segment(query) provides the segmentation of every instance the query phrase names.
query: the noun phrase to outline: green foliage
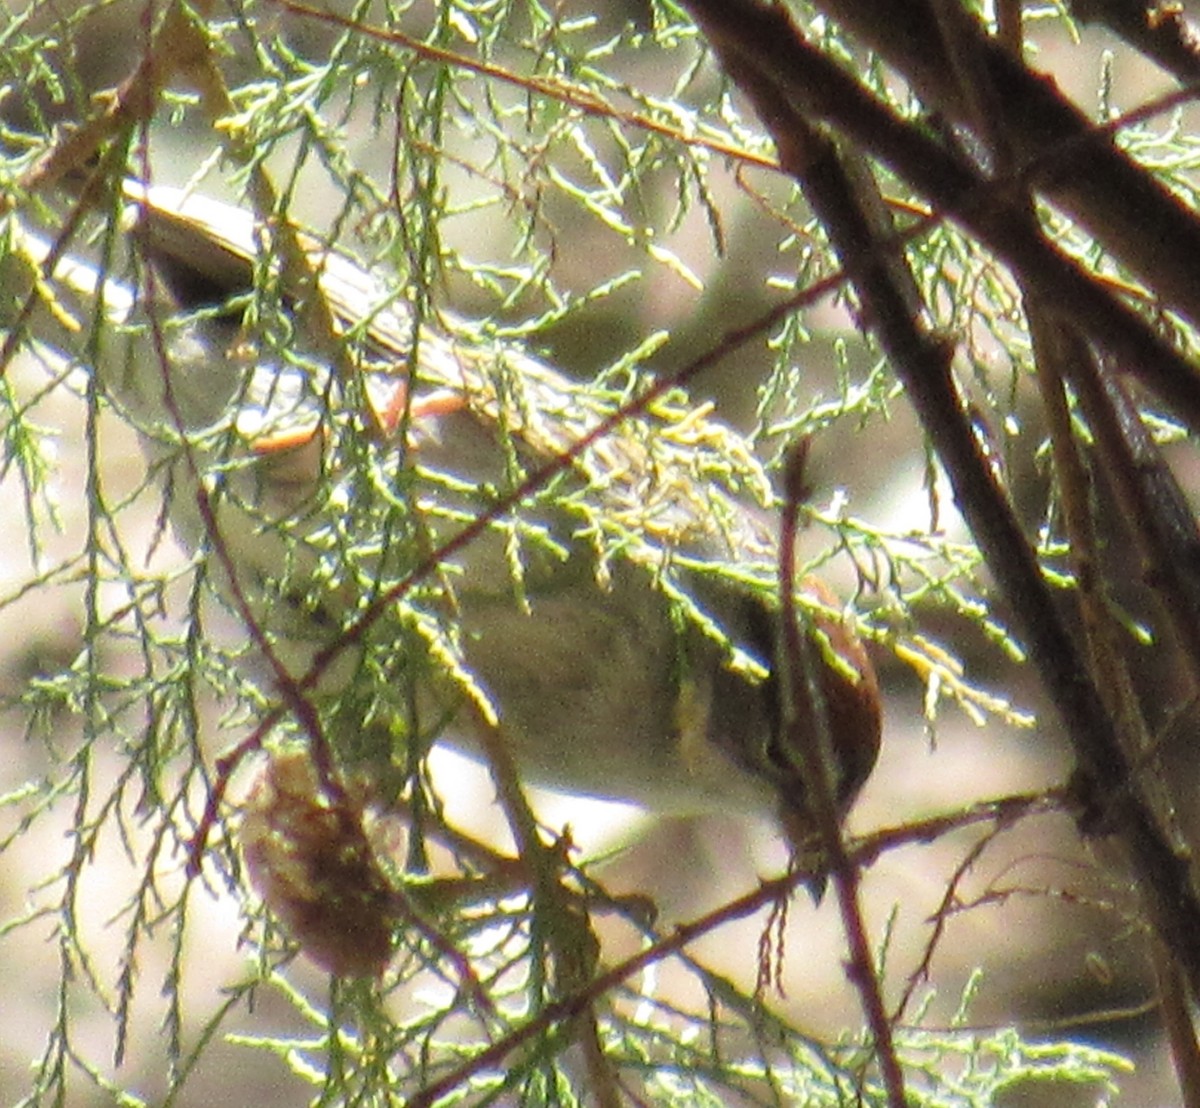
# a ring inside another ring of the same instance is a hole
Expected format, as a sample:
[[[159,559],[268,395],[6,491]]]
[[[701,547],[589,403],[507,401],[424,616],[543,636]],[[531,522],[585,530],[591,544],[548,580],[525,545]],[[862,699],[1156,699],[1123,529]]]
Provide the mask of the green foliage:
[[[0,318],[26,357],[9,368],[0,398],[6,525],[28,550],[22,572],[0,585],[0,614],[20,625],[42,597],[82,611],[72,650],[10,691],[6,716],[25,742],[0,795],[0,866],[13,866],[0,940],[37,942],[54,988],[21,1104],[185,1104],[198,1083],[237,1101],[236,1083],[268,1059],[298,1104],[402,1105],[438,1086],[438,1104],[584,1104],[601,1065],[615,1089],[648,1104],[887,1104],[870,1032],[854,1027],[828,1042],[775,1013],[773,917],[736,983],[708,970],[632,904],[605,891],[602,862],[569,856],[569,833],[550,851],[559,898],[542,896],[536,866],[506,880],[502,857],[456,833],[420,761],[425,736],[403,712],[414,655],[486,716],[495,711],[436,602],[456,586],[431,574],[397,600],[362,652],[350,690],[318,704],[319,725],[334,732],[349,714],[359,731],[335,752],[348,777],[365,765],[388,786],[313,805],[368,825],[369,864],[396,890],[396,948],[379,980],[314,979],[293,936],[255,895],[236,847],[238,804],[221,804],[199,877],[188,866],[223,768],[214,759],[286,706],[245,670],[258,645],[219,602],[219,564],[172,548],[161,480],[201,453],[215,460],[202,481],[236,511],[248,437],[229,419],[190,434],[111,404],[86,368],[102,345],[124,342],[133,325],[32,282],[20,227],[57,235],[74,209],[61,195],[23,194],[37,161],[64,144],[57,123],[95,121],[85,45],[94,22],[129,8],[100,2],[12,15],[0,30],[0,82],[13,109],[0,124],[0,186],[5,202]],[[707,392],[706,366],[737,359],[745,436],[728,429],[682,387],[667,389],[599,445],[489,522],[518,601],[541,563],[564,561],[569,547],[544,518],[560,510],[594,555],[597,590],[630,565],[656,582],[680,622],[726,648],[730,640],[694,585],[729,580],[769,600],[779,575],[772,554],[739,563],[678,550],[656,530],[655,502],[628,458],[684,473],[699,498],[679,509],[687,524],[735,530],[735,500],[779,509],[778,476],[798,438],[889,436],[908,409],[890,366],[846,321],[859,306],[798,185],[775,170],[773,148],[680,6],[660,0],[571,15],[561,6],[528,2],[358,3],[344,16],[260,0],[188,10],[228,87],[228,105],[214,120],[211,87],[179,60],[176,82],[94,145],[114,184],[128,171],[235,196],[262,220],[290,219],[383,272],[387,293],[407,304],[390,349],[379,337],[390,303],[356,325],[338,324],[336,357],[308,353],[280,249],[252,262],[254,293],[233,303],[263,360],[296,378],[329,432],[324,524],[287,535],[272,602],[315,610],[330,596],[354,598],[330,617],[342,631],[421,566],[428,551],[668,374]],[[1032,728],[1036,717],[990,674],[1025,658],[1025,646],[992,605],[982,553],[957,525],[944,480],[913,434],[906,448],[924,474],[928,525],[886,511],[887,475],[835,470],[804,509],[805,568],[837,574],[850,596],[848,618],[921,700],[931,732],[946,701],[975,722]],[[904,184],[880,172],[935,328],[962,339],[961,392],[986,412],[999,463],[1024,464],[1039,452],[1021,412],[1034,368],[1017,288],[995,257],[959,228],[930,220]],[[899,1021],[895,1049],[914,1106],[986,1105],[1016,1085],[1078,1083],[1114,1097],[1125,1059],[1069,1040]],[[369,387],[338,375],[337,356],[369,369],[460,357],[481,380],[507,449],[488,486],[438,467],[371,439]],[[206,993],[190,951],[212,902],[237,904],[243,946],[238,967]],[[1175,127],[1123,132],[1140,161],[1193,199],[1194,142]],[[573,981],[555,979],[555,928],[587,956],[591,914],[620,918],[626,956],[603,953]],[[66,244],[122,282],[140,278],[119,248],[115,201]],[[1040,492],[1041,556],[1064,590],[1074,585],[1054,495]],[[812,41],[840,62],[866,56],[814,4],[794,6]],[[583,379],[551,400],[521,394],[532,369],[567,360]],[[861,80],[905,120],[919,109],[873,56]],[[129,473],[133,426],[156,437],[162,453],[147,473]],[[313,739],[309,726],[285,717],[267,743],[272,756]],[[781,900],[764,891],[749,908],[713,907],[698,936]],[[403,800],[409,856],[387,850],[391,800]],[[1064,220],[1055,239],[1085,259],[1095,244]],[[124,44],[128,74],[150,50],[152,29]],[[888,997],[912,967],[879,961]],[[210,1053],[234,1075],[227,1090],[206,1071]],[[135,1031],[147,1019],[166,1031],[151,1050]],[[550,431],[529,417],[557,407]],[[434,878],[412,864],[434,854]],[[788,958],[807,958],[793,933]]]

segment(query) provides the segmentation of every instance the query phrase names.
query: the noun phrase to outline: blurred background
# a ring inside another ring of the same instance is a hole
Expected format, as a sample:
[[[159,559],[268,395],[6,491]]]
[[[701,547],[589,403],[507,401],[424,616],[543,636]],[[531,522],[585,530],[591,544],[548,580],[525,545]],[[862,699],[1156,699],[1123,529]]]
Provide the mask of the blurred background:
[[[45,365],[27,356],[10,367],[5,387],[31,405],[54,458],[53,509],[25,502],[21,475],[9,464],[0,501],[0,689],[5,699],[0,818],[0,917],[24,922],[0,932],[6,1034],[0,1046],[0,1100],[16,1104],[29,1094],[29,1064],[46,1050],[62,1004],[71,1004],[77,1044],[99,1072],[157,1104],[167,1086],[172,1015],[162,1007],[161,983],[179,978],[187,1043],[256,958],[245,898],[212,876],[190,897],[183,965],[172,962],[172,935],[154,933],[155,904],[136,894],[149,842],[136,810],[91,843],[77,835],[74,803],[13,804],[23,790],[61,778],[62,759],[80,748],[83,711],[32,716],[20,700],[31,684],[70,670],[81,653],[92,456],[124,544],[149,569],[166,573],[185,561],[143,488],[144,467],[133,431],[113,417],[90,429],[78,377],[49,390]],[[1153,1008],[1155,995],[1132,897],[1079,837],[1067,812],[1025,820],[998,836],[962,880],[955,911],[928,964],[922,1021],[947,1026],[972,988],[965,1024],[985,1028],[1016,1024],[1034,1037],[1077,1038],[1129,1054],[1138,1069],[1122,1081],[1125,1104],[1171,1105],[1178,1097]],[[660,329],[672,335],[652,368],[671,373],[794,289],[830,271],[806,225],[780,233],[794,212],[788,188],[766,172],[712,161],[703,204],[677,205],[677,170],[664,155],[661,170],[645,173],[626,209],[653,232],[628,234],[560,191],[532,189],[513,203],[537,203],[538,252],[558,294],[579,297],[636,269],[639,277],[528,337],[546,360],[585,378]],[[850,831],[861,835],[993,797],[1063,785],[1072,764],[1034,678],[961,616],[934,604],[916,614],[924,633],[954,649],[974,681],[1037,717],[1031,729],[975,719],[947,704],[928,722],[928,688],[884,649],[873,654],[885,687],[886,724],[880,764],[850,816]],[[650,894],[664,929],[712,910],[787,864],[773,827],[734,818],[660,820],[620,806],[539,793],[537,810],[549,827],[565,827],[611,892]],[[814,429],[810,476],[818,508],[848,514],[894,536],[929,532],[933,507],[946,542],[968,539],[902,395],[887,386],[863,417],[827,419]],[[543,286],[506,277],[530,256],[519,220],[494,201],[502,171],[471,132],[447,130],[443,142],[440,303],[465,316],[527,321],[550,307]],[[147,10],[142,2],[21,4],[7,0],[0,26],[58,40],[47,56],[71,81],[52,96],[45,80],[3,90],[0,113],[7,135],[46,134],[83,116],[96,93],[126,80],[141,56]],[[888,933],[885,977],[893,1003],[924,956],[937,906],[979,832],[967,831],[886,853],[863,875],[867,921],[876,940]],[[861,1025],[858,998],[846,979],[841,926],[832,897],[818,907],[798,896],[789,913],[782,993],[765,999],[807,1033],[829,1040]],[[283,1035],[304,1030],[290,1006],[265,989],[233,1006],[176,1103],[300,1104],[309,1087],[279,1059],[223,1039],[230,1032]],[[1035,530],[1051,511],[1037,411],[1011,356],[991,335],[972,335],[962,377],[975,383],[1017,501]],[[790,388],[801,404],[838,402],[883,370],[844,299],[835,295],[805,311],[796,331]],[[1088,111],[1097,110],[1104,73],[1124,108],[1166,90],[1167,80],[1100,32],[1076,38],[1056,19],[1031,24],[1038,63]],[[564,0],[552,9],[559,26],[590,18],[589,41],[616,41],[605,70],[655,103],[676,93],[696,54],[691,42],[668,60],[650,39],[631,47],[628,27],[649,27],[653,13],[639,0],[593,7]],[[373,99],[369,50],[358,88],[324,107],[342,163],[383,190],[404,176],[401,127]],[[186,184],[208,162],[199,190],[222,199],[237,198],[201,113],[181,84],[150,129],[150,168],[157,183]],[[269,2],[228,9],[226,76],[231,87],[252,79],[264,62],[248,44],[279,36],[299,58],[323,58],[343,43],[340,28]],[[690,390],[736,427],[755,434],[779,352],[760,342],[694,380]],[[508,844],[486,774],[462,758],[437,751],[433,771],[450,822],[486,840]],[[700,961],[752,988],[763,916],[724,927],[691,950]],[[140,947],[122,1067],[111,1068],[125,927],[132,911],[144,911],[152,939]],[[458,94],[497,97],[524,157],[534,162],[544,106],[475,74]],[[290,212],[298,222],[325,229],[342,204],[335,178],[311,158],[294,191]],[[56,913],[44,907],[65,873],[77,883],[86,945],[64,969]],[[246,719],[212,702],[201,727],[209,760],[246,732]],[[1185,742],[1191,711],[1164,738],[1164,753],[1181,783],[1196,775]],[[659,989],[686,1004],[706,1003],[689,972],[674,962],[660,968]],[[434,5],[415,2],[398,13],[394,26],[420,38],[439,17]],[[528,44],[547,34],[533,6],[511,13],[507,35]],[[1035,1098],[1009,1092],[1002,1103],[1097,1104],[1095,1086]],[[96,785],[127,772],[123,751],[95,744]],[[136,667],[137,642],[104,641],[103,671]],[[600,920],[609,960],[637,949],[629,929]],[[849,559],[832,559],[822,570],[844,598],[858,585]],[[166,886],[183,881],[181,856],[164,845],[155,865]],[[85,1003],[63,978],[94,975],[107,1002]],[[297,141],[283,141],[268,160],[282,180],[297,162]],[[289,970],[306,990],[321,990],[323,974],[300,959]],[[830,532],[818,528],[805,537],[813,559],[830,547]],[[495,266],[495,283],[475,278],[458,258]],[[1196,463],[1179,448],[1177,473],[1190,490]],[[370,229],[344,235],[365,257],[373,252]],[[970,326],[963,305],[947,304],[947,326]],[[405,88],[411,98],[433,95],[419,71]],[[520,67],[527,55],[498,47],[494,59]],[[587,176],[586,150],[559,171]],[[781,441],[758,432],[758,447],[769,460]],[[696,85],[718,80],[709,63],[696,69]],[[129,602],[115,586],[100,606]]]

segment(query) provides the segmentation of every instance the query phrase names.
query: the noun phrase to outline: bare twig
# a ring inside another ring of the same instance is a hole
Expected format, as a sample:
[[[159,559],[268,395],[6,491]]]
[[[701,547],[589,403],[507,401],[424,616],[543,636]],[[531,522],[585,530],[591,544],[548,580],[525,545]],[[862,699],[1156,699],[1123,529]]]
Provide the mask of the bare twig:
[[[1128,850],[1154,924],[1185,965],[1192,988],[1200,995],[1200,905],[1187,858],[1178,853],[1151,806],[1139,792],[1133,769],[1075,642],[1060,615],[1031,548],[970,427],[951,374],[949,348],[924,330],[912,309],[911,280],[899,275],[869,210],[857,203],[851,180],[831,172],[819,191],[807,160],[812,156],[806,110],[845,122],[847,114],[833,104],[836,96],[852,96],[894,139],[893,150],[909,145],[903,124],[876,105],[852,82],[840,81],[837,68],[806,45],[784,10],[748,0],[687,0],[691,10],[732,75],[754,98],[780,149],[781,161],[801,180],[843,259],[874,259],[855,280],[867,320],[893,364],[949,476],[957,500],[994,575],[1013,608],[1039,672],[1067,726],[1079,762],[1078,790],[1085,803],[1085,827],[1118,829]],[[1006,255],[1023,280],[1043,295],[1051,295],[1046,269],[1033,258],[1049,259],[1049,248],[1018,205],[1005,205],[1006,237],[1023,241],[1023,249]],[[931,152],[959,181],[948,189],[932,188],[929,193],[968,224],[966,198],[964,169],[932,142]],[[881,144],[863,125],[866,113],[860,113],[849,137],[868,149]],[[995,241],[1001,238],[995,211],[977,227]],[[1070,283],[1098,291],[1082,271],[1074,270]],[[923,171],[906,160],[903,170],[916,185]],[[816,84],[831,71],[837,88]],[[1194,369],[1179,358],[1182,372],[1195,381]]]
[[[1074,16],[1082,22],[1102,24],[1135,49],[1170,73],[1183,84],[1192,83],[1200,79],[1200,37],[1193,22],[1187,18],[1183,5],[1155,0],[1068,0],[1068,6]]]
[[[1200,224],[1193,211],[1124,153],[1054,86],[1029,70],[1021,58],[985,33],[974,11],[961,4],[949,5],[935,17],[930,0],[822,0],[819,6],[861,42],[877,52],[912,84],[927,108],[966,128],[974,127],[973,105],[960,87],[943,43],[947,35],[968,50],[995,94],[990,103],[1003,114],[992,122],[1003,132],[1019,165],[1036,166],[1037,191],[1077,221],[1161,298],[1192,321],[1200,323],[1200,285],[1194,259],[1200,255]]]
[[[801,441],[793,451],[786,468],[785,506],[780,539],[780,586],[782,641],[778,664],[785,727],[789,733],[789,751],[802,768],[808,811],[814,821],[834,882],[850,954],[847,972],[856,989],[872,1036],[874,1052],[892,1108],[903,1108],[906,1102],[904,1079],[883,999],[882,986],[860,905],[859,872],[844,845],[836,797],[836,768],[840,761],[834,744],[845,736],[834,736],[828,708],[821,691],[814,645],[800,627],[795,598],[796,544],[799,509],[807,498],[802,470],[808,443]]]

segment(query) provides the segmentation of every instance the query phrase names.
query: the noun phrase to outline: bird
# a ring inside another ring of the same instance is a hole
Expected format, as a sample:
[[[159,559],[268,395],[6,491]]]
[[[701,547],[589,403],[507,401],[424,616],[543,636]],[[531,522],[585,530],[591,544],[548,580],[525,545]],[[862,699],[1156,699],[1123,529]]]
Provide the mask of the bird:
[[[835,762],[829,769],[836,812],[844,817],[875,766],[883,728],[880,690],[870,657],[834,595],[812,575],[791,581],[816,658],[817,708],[789,721],[782,681],[807,679],[780,661],[779,511],[769,479],[744,438],[676,388],[622,419],[619,414],[649,379],[635,370],[595,385],[579,383],[496,328],[426,304],[382,265],[370,266],[314,233],[190,191],[130,180],[123,187],[125,261],[99,262],[52,249],[43,232],[28,224],[0,276],[8,313],[25,296],[38,302],[24,321],[31,335],[88,364],[116,413],[136,427],[179,543],[205,563],[213,589],[252,630],[244,664],[269,697],[282,681],[298,680],[342,638],[312,693],[330,713],[335,754],[347,764],[402,782],[409,751],[439,741],[480,757],[483,728],[500,734],[525,782],[577,795],[629,802],[658,813],[743,812],[773,816],[792,850],[817,869],[810,788],[796,747],[826,730]],[[382,597],[386,611],[364,634],[346,635]],[[80,323],[98,300],[108,321],[94,337]],[[549,466],[541,486],[525,483]]]

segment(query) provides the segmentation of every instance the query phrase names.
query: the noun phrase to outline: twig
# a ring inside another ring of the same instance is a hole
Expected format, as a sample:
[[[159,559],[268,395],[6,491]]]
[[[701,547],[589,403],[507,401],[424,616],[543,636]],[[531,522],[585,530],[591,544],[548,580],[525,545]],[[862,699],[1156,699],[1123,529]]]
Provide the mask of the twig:
[[[848,181],[832,181],[826,195],[808,191],[842,258],[875,260],[855,282],[867,318],[903,385],[950,479],[956,499],[993,574],[1014,611],[1038,671],[1066,725],[1078,759],[1077,794],[1084,802],[1083,829],[1119,829],[1144,893],[1149,915],[1165,940],[1185,963],[1191,987],[1200,996],[1200,905],[1187,858],[1178,853],[1140,790],[1129,760],[1042,574],[1034,553],[967,420],[950,369],[951,348],[923,330],[910,306],[909,279],[894,279],[895,266],[867,212],[858,206]],[[766,8],[752,0],[686,0],[714,47],[752,95],[765,89],[768,109],[764,121],[775,136],[785,166],[793,149],[803,155],[807,124],[793,105],[822,105],[824,114],[836,114],[832,99],[849,85],[848,95],[866,105],[866,94],[805,44],[782,8]],[[1026,250],[1006,254],[1023,280],[1042,295],[1052,296],[1045,272],[1033,256],[1048,257],[1048,247],[1018,206],[1005,207],[1005,237],[1024,242]],[[965,218],[964,193],[953,188],[930,193]],[[905,129],[897,119],[875,107],[871,113],[896,137]],[[981,225],[996,242],[1002,237],[993,212]],[[851,137],[869,149],[877,140],[858,127]],[[832,69],[835,85],[815,89],[812,82]],[[1071,281],[1098,293],[1082,271],[1073,270]],[[1096,340],[1107,339],[1097,321],[1083,317]],[[1192,366],[1172,353],[1193,385],[1198,381]],[[933,155],[947,165],[947,153],[932,142]],[[923,176],[922,167],[906,164],[904,170]],[[803,181],[804,164],[793,170]]]
[[[973,9],[960,4],[945,5],[936,18],[930,0],[822,0],[817,6],[904,76],[927,108],[968,129],[975,124],[971,99],[963,93],[943,44],[945,35],[953,38],[982,71],[982,77],[995,92],[990,105],[1002,115],[993,121],[1003,132],[1019,165],[1036,165],[1037,190],[1079,223],[1162,299],[1194,322],[1200,322],[1200,284],[1194,259],[1200,255],[1200,224],[1193,210],[1137,164],[1049,81],[1031,72],[1020,57],[985,33]]]
[[[1106,27],[1132,47],[1184,83],[1200,80],[1200,37],[1194,24],[1187,17],[1183,5],[1157,0],[1067,0],[1072,14],[1082,22],[1099,24]]]
[[[850,955],[847,972],[858,993],[872,1038],[875,1055],[892,1108],[904,1108],[906,1101],[904,1079],[882,993],[882,986],[859,901],[859,872],[844,845],[836,797],[837,768],[841,760],[836,750],[830,715],[822,694],[815,648],[809,636],[801,632],[795,597],[797,524],[801,505],[808,497],[804,484],[803,467],[807,444],[804,440],[791,452],[785,472],[785,502],[779,551],[782,642],[778,655],[779,679],[783,704],[783,726],[788,730],[788,753],[798,761],[804,779],[806,808],[815,825],[834,883]]]

